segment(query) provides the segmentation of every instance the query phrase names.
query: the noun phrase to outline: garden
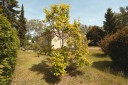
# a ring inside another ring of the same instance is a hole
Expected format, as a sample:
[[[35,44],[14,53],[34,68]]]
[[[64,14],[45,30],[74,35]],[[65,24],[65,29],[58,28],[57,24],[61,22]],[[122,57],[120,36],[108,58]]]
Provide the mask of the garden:
[[[112,8],[108,8],[104,16],[105,18],[103,22],[103,26],[92,25],[88,26],[81,23],[80,19],[75,19],[71,21],[71,17],[70,13],[72,5],[63,3],[64,4],[58,4],[50,5],[49,8],[45,7],[42,11],[45,15],[45,19],[42,20],[38,19],[30,19],[25,18],[24,6],[22,3],[20,11],[16,9],[18,9],[18,1],[14,0],[10,1],[2,0],[0,6],[0,85],[127,85],[128,83],[128,40],[128,6],[124,7],[120,7],[119,12],[116,13],[112,11]]]

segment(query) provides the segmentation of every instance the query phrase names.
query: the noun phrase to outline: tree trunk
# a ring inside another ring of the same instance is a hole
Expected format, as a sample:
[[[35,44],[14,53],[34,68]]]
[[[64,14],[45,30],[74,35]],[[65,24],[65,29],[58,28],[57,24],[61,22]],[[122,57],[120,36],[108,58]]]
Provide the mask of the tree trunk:
[[[64,34],[62,30],[62,36],[61,37],[62,41],[62,45],[61,48],[65,47],[64,46]]]

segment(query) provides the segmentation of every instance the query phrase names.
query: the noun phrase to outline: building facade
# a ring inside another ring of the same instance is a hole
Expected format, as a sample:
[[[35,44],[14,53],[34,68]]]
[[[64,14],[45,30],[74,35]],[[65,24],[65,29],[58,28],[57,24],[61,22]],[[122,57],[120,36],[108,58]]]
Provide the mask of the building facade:
[[[53,47],[53,49],[61,48],[62,44],[62,40],[60,39],[56,36],[53,37],[55,38],[53,38],[51,43]],[[66,41],[65,39],[64,44],[64,46],[67,46]]]

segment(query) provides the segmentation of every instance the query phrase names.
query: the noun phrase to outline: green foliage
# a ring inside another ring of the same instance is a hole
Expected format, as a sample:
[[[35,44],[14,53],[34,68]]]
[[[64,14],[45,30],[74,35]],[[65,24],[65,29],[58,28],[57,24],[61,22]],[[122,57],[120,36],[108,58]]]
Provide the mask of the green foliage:
[[[79,45],[75,47],[77,48],[71,48],[73,44],[71,39],[72,38],[68,39],[68,47],[64,47],[63,49],[59,49],[53,52],[50,59],[52,63],[52,67],[51,72],[54,74],[52,75],[59,76],[64,75],[65,72],[67,72],[67,68],[76,68],[81,67],[85,65],[91,65],[91,62],[87,60],[85,56],[88,54],[87,47],[88,47],[87,42],[85,45],[85,43],[81,45],[77,43],[75,44]]]
[[[81,33],[84,35],[86,35],[88,31],[88,27],[87,26],[80,23],[80,24],[79,28]]]
[[[46,28],[46,22],[45,24],[44,20],[34,19],[30,19],[32,20],[28,20],[26,23],[27,35],[32,36],[40,36],[44,31],[45,26]]]
[[[91,41],[89,44],[90,45],[94,45],[94,46],[99,44],[100,41],[104,38],[105,34],[105,33],[102,28],[101,28],[97,26],[92,26],[91,28],[90,26],[86,35],[87,39]]]
[[[0,6],[0,14],[3,15],[4,15],[3,10],[1,4]]]
[[[27,31],[26,28],[26,21],[24,15],[24,6],[22,4],[21,12],[19,20],[19,23],[20,25],[17,31],[18,31],[18,35],[20,40],[20,46],[23,47],[25,46],[26,39],[26,35],[25,37]]]
[[[112,12],[112,9],[110,8],[108,8],[106,13],[105,14],[105,21],[102,23],[104,23],[103,27],[107,35],[109,35],[110,33],[110,35],[117,32],[119,30],[123,29],[123,28],[128,26],[128,7],[127,6],[125,7],[120,7],[120,12],[118,13]]]
[[[55,51],[51,57],[52,67],[52,71],[53,75],[57,76],[61,76],[62,75],[66,72],[66,68],[72,66],[73,64],[77,65],[74,67],[83,66],[83,64],[89,65],[91,63],[83,56],[87,54],[88,41],[87,40],[84,36],[84,35],[81,34],[79,29],[80,25],[78,21],[77,23],[76,19],[73,24],[70,24],[69,21],[69,10],[70,6],[66,4],[58,4],[60,5],[55,5],[51,6],[51,10],[49,10],[45,9],[46,16],[46,20],[50,25],[50,29],[51,27],[50,31],[54,33],[56,37],[57,36],[61,41],[61,46],[62,44],[60,51],[58,52]],[[68,42],[67,43],[67,47],[64,47],[64,41]]]
[[[37,50],[37,43],[31,43],[27,42],[25,46],[25,50]]]
[[[2,6],[2,10],[3,8],[2,12],[4,15],[5,16],[6,16],[9,21],[10,21],[11,25],[17,29],[18,27],[18,20],[17,20],[19,12],[16,8],[20,8],[18,6],[18,1],[16,0],[1,0],[5,3],[7,3],[3,5],[5,6]]]
[[[71,64],[74,63],[77,65],[75,66],[80,66],[89,65],[92,63],[88,61],[85,56],[87,56],[88,52],[88,42],[85,36],[81,34],[80,33],[79,28],[78,30],[79,24],[79,23],[75,21],[74,22],[74,23],[72,27],[70,36],[67,40],[67,45],[69,50],[67,51],[71,53],[71,56],[69,57],[73,58],[70,60],[73,60]]]
[[[115,33],[117,30],[117,29],[116,27],[117,23],[115,15],[109,7],[107,10],[107,14],[106,12],[105,17],[104,26],[103,26],[106,33],[109,34]]]
[[[16,31],[12,28],[11,29],[11,25],[6,18],[0,15],[0,85],[8,85],[10,83],[14,69],[16,61],[16,50],[18,49],[19,45],[19,39],[18,39]]]
[[[117,22],[117,27],[119,30],[127,26],[128,26],[128,6],[126,7],[120,7],[120,13],[118,13],[116,14]]]
[[[52,57],[50,59],[52,62],[52,66],[51,73],[52,71],[53,75],[58,76],[64,75],[64,74],[66,71],[66,67],[67,67],[69,63],[66,59],[67,56],[68,58],[68,54],[66,57],[66,55],[63,51],[63,53],[60,51],[56,51],[52,53]]]
[[[46,15],[46,20],[50,25],[51,31],[53,31],[56,37],[57,36],[61,41],[61,45],[62,49],[64,46],[64,42],[67,38],[67,36],[68,38],[67,33],[69,29],[68,24],[69,26],[69,10],[70,6],[67,4],[60,4],[56,5],[52,5],[51,7],[51,10],[45,9],[44,11]]]
[[[101,43],[102,48],[106,54],[108,54],[111,58],[113,62],[119,65],[128,65],[128,28],[125,28],[121,30],[116,33],[106,37]]]
[[[46,54],[50,54],[51,52],[51,48],[52,48],[51,44],[52,34],[51,36],[52,33],[50,29],[49,31],[50,27],[48,26],[47,26],[46,22],[43,20],[34,19],[27,21],[26,28],[27,26],[27,39],[32,41],[36,41],[34,48],[32,44],[32,43],[26,45],[25,47],[27,48],[31,47],[35,49],[32,49],[37,51],[39,55],[45,53]]]
[[[38,38],[37,47],[37,49],[36,49],[39,53],[40,54],[45,53],[46,54],[50,54],[51,53],[51,49],[52,47],[50,43],[49,45],[49,42],[46,38],[45,36],[42,36]]]
[[[52,33],[49,28],[45,28],[43,33],[37,38],[37,50],[39,53],[40,54],[44,53],[50,55],[52,50],[51,39],[52,41],[53,37]]]

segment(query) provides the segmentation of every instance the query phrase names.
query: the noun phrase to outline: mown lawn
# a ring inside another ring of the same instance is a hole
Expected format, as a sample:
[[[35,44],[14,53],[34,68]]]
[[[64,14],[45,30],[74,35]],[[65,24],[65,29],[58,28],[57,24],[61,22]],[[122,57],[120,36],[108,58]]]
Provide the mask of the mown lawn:
[[[111,65],[111,60],[108,56],[104,55],[102,51],[101,50],[94,47],[93,47],[89,49],[90,54],[86,57],[90,60],[93,61],[93,65],[91,66],[85,66],[76,70],[72,70],[66,73],[61,79],[62,80],[57,79],[51,75],[49,71],[50,65],[48,61],[48,56],[43,55],[39,57],[36,56],[38,55],[34,52],[29,52],[19,51],[18,53],[17,64],[15,69],[14,78],[12,81],[11,85],[54,85],[52,84],[57,85],[128,85],[128,77],[125,76],[123,71],[120,71],[112,70]]]

